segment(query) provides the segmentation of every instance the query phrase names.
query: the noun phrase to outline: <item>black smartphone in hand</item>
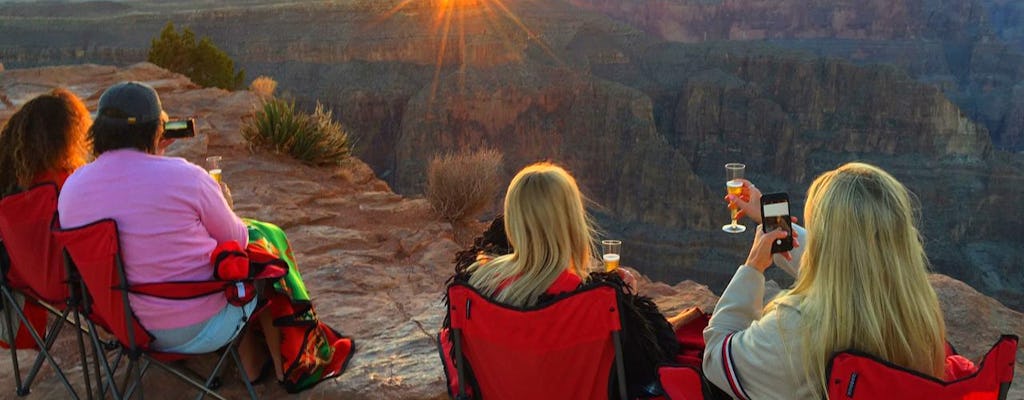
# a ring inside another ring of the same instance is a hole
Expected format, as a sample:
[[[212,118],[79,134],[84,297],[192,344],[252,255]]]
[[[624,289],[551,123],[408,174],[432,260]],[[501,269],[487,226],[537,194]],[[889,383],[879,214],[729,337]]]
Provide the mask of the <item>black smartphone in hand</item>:
[[[786,237],[781,239],[777,239],[772,245],[771,253],[779,253],[789,251],[793,249],[793,234],[788,195],[787,193],[772,193],[762,195],[761,200],[761,208],[763,232],[767,233],[778,229],[782,229],[790,234]]]
[[[195,119],[193,118],[182,120],[171,120],[166,122],[164,128],[163,138],[168,139],[174,139],[194,137],[196,135],[195,128]]]

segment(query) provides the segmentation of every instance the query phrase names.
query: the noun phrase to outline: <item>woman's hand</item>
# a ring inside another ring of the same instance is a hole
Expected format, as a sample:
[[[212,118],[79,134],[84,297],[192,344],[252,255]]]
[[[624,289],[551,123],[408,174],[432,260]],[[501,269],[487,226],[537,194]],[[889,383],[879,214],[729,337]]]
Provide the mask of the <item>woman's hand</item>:
[[[617,274],[618,273],[632,293],[637,293],[637,280],[635,276],[629,271],[621,267],[616,269]]]
[[[773,242],[789,236],[789,232],[782,230],[776,230],[765,234],[762,230],[762,226],[758,225],[756,229],[755,238],[746,262],[744,264],[753,268],[762,273],[773,264],[771,250]],[[796,245],[796,241],[794,237],[794,245]],[[789,254],[787,252],[784,256]]]
[[[166,151],[168,147],[174,143],[177,139],[162,139],[158,142],[156,150],[155,155],[163,156]]]
[[[674,331],[678,331],[679,329],[700,316],[704,313],[698,306],[691,306],[674,316],[666,318],[671,325]]]
[[[760,201],[762,194],[760,190],[756,188],[754,184],[745,179],[739,179],[743,184],[743,193],[739,196],[729,194],[724,199],[729,202],[730,206],[736,205],[740,210],[737,216],[737,219],[747,216],[757,224],[762,224],[762,219],[760,205]]]

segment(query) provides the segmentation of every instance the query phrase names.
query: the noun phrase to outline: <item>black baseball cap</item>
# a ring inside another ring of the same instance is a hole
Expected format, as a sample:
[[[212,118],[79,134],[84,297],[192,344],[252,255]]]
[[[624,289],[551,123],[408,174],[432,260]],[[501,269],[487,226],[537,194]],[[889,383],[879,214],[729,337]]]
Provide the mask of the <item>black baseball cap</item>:
[[[116,84],[107,89],[100,97],[96,116],[124,120],[129,124],[146,123],[160,120],[162,112],[162,106],[156,91],[150,86],[142,82],[129,81]]]

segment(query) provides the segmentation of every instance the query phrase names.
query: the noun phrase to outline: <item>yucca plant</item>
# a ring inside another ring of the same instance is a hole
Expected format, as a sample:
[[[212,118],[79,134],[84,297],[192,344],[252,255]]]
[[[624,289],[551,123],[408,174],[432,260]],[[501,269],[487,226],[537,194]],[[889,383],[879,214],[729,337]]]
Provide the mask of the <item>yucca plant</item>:
[[[297,110],[293,101],[272,98],[264,101],[262,107],[242,130],[243,135],[253,146],[266,148],[289,155],[305,163],[318,166],[339,164],[351,154],[351,144],[347,133],[339,123],[333,120],[333,114],[318,103],[313,114],[304,113]]]

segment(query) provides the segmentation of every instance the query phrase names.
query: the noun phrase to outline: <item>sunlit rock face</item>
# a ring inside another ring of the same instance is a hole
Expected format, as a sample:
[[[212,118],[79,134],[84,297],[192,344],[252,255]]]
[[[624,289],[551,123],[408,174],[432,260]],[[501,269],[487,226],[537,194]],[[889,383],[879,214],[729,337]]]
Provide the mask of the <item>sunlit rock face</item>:
[[[166,111],[173,116],[199,116],[199,136],[175,143],[168,153],[200,164],[207,155],[224,156],[224,181],[230,185],[238,215],[274,222],[286,231],[321,320],[356,340],[356,353],[344,375],[294,397],[301,399],[447,399],[434,336],[444,315],[441,296],[452,267],[456,236],[471,237],[484,227],[466,228],[459,234],[433,214],[425,200],[398,196],[359,159],[337,168],[311,168],[281,155],[250,151],[239,130],[260,101],[252,93],[199,88],[183,77],[144,63],[124,68],[93,65],[8,70],[0,74],[0,98],[11,99],[12,109],[0,108],[0,124],[24,102],[59,85],[73,90],[94,110],[102,90],[122,80],[140,80],[157,88]],[[567,114],[579,113],[564,103],[601,105],[604,124],[636,125],[632,134],[583,135],[572,129],[546,131],[544,139],[546,155],[567,157],[583,182],[618,194],[603,200],[624,208],[635,207],[638,221],[650,217],[644,212],[664,207],[654,203],[634,203],[623,191],[601,187],[604,181],[582,172],[590,170],[614,176],[614,169],[599,160],[610,157],[624,170],[655,168],[655,164],[676,166],[640,174],[638,179],[700,180],[680,157],[663,142],[656,146],[642,143],[657,140],[649,122],[651,103],[637,91],[611,83],[594,83],[571,73],[548,71],[548,75],[524,75],[526,91],[500,91],[495,82],[466,82],[472,90],[448,108],[433,112],[464,113],[475,104],[486,109],[488,98],[523,105],[503,115],[493,109],[494,119],[463,126],[482,126],[439,139],[441,147],[460,139],[476,144],[511,137],[488,133],[520,126],[551,124],[549,114],[568,107]],[[1003,333],[1024,334],[1024,316],[954,279],[940,275],[931,276],[946,316],[950,342],[962,353],[976,360]],[[654,298],[664,313],[671,315],[693,304],[712,311],[717,298],[703,278],[665,283],[640,275],[638,290]],[[146,398],[181,399],[183,386],[158,370],[151,370],[146,381]],[[67,394],[46,366],[28,399],[64,398]],[[54,353],[63,366],[78,362],[74,337],[63,334]],[[224,374],[226,398],[245,398],[245,390],[230,368]],[[288,394],[272,383],[256,386],[261,399],[285,398]],[[13,397],[13,376],[9,367],[0,368],[0,392]],[[205,357],[187,362],[198,371],[212,368],[213,358]],[[971,250],[979,257],[998,257],[998,251],[982,247]],[[81,368],[69,367],[71,381],[82,388]],[[580,125],[600,116],[595,113],[572,117]],[[1024,356],[1019,355],[1015,383],[1024,375]],[[21,366],[30,364],[35,353],[20,352]],[[1009,399],[1024,398],[1021,385],[1013,386]],[[720,265],[717,272],[729,275],[735,270],[731,265]],[[410,112],[426,113],[423,103],[414,102]],[[0,365],[9,365],[9,352],[0,352]],[[658,195],[677,196],[675,189],[665,188]],[[548,89],[554,80],[571,89]],[[1015,173],[1005,168],[992,173],[1007,176]],[[637,160],[639,150],[654,161]],[[573,145],[583,148],[583,153],[567,152]],[[509,159],[528,155],[510,152]],[[439,129],[426,122],[423,129]],[[1020,258],[1003,260],[1008,266]],[[633,136],[647,139],[629,143]]]

